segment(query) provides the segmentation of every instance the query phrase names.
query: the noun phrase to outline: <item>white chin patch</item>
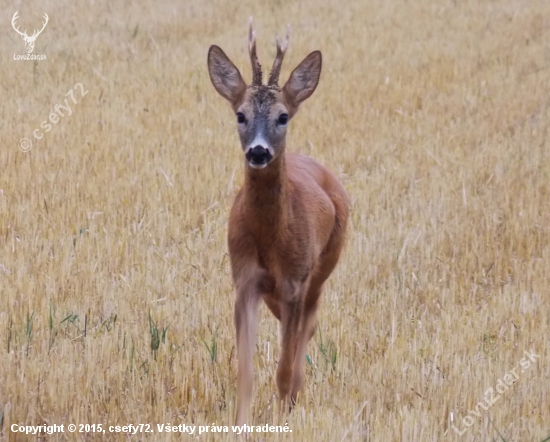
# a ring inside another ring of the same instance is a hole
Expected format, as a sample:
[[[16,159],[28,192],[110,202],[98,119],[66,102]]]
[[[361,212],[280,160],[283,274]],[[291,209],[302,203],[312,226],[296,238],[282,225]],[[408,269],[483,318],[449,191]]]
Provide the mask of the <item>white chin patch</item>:
[[[268,164],[269,163],[261,164],[255,164],[251,162],[248,162],[249,166],[255,169],[261,169],[265,168]]]

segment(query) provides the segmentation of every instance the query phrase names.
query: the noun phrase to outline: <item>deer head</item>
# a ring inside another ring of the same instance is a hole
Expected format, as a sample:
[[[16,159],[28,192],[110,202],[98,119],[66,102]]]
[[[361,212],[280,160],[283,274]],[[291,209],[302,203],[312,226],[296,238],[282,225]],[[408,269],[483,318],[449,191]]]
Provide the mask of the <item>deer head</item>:
[[[34,30],[33,34],[30,36],[27,35],[26,30],[24,32],[20,32],[18,27],[16,27],[16,21],[18,17],[18,11],[12,16],[12,26],[17,33],[22,37],[25,42],[26,49],[28,54],[33,53],[35,41],[40,34],[46,26],[49,20],[48,14],[44,14],[44,20],[42,29],[38,30]]]
[[[276,37],[277,54],[273,64],[267,85],[262,85],[262,73],[256,52],[256,38],[251,19],[249,33],[249,53],[252,66],[252,83],[247,87],[238,69],[218,46],[211,46],[208,55],[208,67],[211,80],[218,93],[228,100],[236,114],[240,140],[249,166],[255,169],[265,168],[270,162],[284,151],[288,123],[296,113],[300,104],[314,92],[320,77],[322,58],[320,50],[312,52],[294,69],[284,87],[280,88],[278,82],[282,62],[289,43],[289,26],[283,43]]]

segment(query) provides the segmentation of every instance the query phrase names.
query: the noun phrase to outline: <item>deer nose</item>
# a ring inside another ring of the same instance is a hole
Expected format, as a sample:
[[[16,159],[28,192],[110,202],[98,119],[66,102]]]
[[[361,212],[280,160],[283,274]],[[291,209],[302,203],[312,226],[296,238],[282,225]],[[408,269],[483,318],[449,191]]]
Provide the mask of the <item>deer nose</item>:
[[[245,155],[250,164],[254,166],[262,166],[266,165],[272,158],[272,156],[268,149],[260,145],[254,147],[249,149]]]

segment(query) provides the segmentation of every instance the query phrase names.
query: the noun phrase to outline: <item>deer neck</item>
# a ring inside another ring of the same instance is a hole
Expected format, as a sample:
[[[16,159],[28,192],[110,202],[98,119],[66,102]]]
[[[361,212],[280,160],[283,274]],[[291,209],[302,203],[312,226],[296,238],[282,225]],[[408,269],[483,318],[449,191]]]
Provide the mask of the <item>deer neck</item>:
[[[255,235],[258,240],[265,240],[270,242],[280,236],[287,224],[289,209],[288,186],[285,153],[283,152],[263,169],[254,169],[246,165],[245,188],[245,202],[249,219],[250,227],[255,231]]]

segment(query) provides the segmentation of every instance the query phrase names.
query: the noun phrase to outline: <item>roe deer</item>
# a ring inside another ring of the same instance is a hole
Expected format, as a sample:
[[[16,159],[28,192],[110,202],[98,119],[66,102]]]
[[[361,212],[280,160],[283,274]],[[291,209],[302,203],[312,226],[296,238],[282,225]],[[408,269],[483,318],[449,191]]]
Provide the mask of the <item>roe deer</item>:
[[[329,170],[309,157],[285,152],[287,126],[302,102],[314,93],[320,77],[322,59],[320,51],[311,52],[294,70],[283,88],[278,87],[278,79],[284,55],[288,46],[288,30],[285,42],[277,41],[277,53],[267,85],[263,85],[261,68],[256,53],[255,33],[250,22],[249,51],[254,79],[249,86],[245,84],[238,69],[218,46],[211,46],[208,53],[208,67],[211,80],[216,91],[229,101],[236,115],[239,134],[245,159],[245,183],[237,195],[229,217],[228,244],[233,277],[236,288],[235,318],[238,364],[236,425],[247,423],[253,388],[253,354],[255,346],[259,302],[262,298],[280,324],[282,342],[276,377],[280,399],[292,408],[303,381],[306,350],[316,326],[316,313],[323,284],[337,264],[343,245],[349,210],[349,200],[343,187]]]

